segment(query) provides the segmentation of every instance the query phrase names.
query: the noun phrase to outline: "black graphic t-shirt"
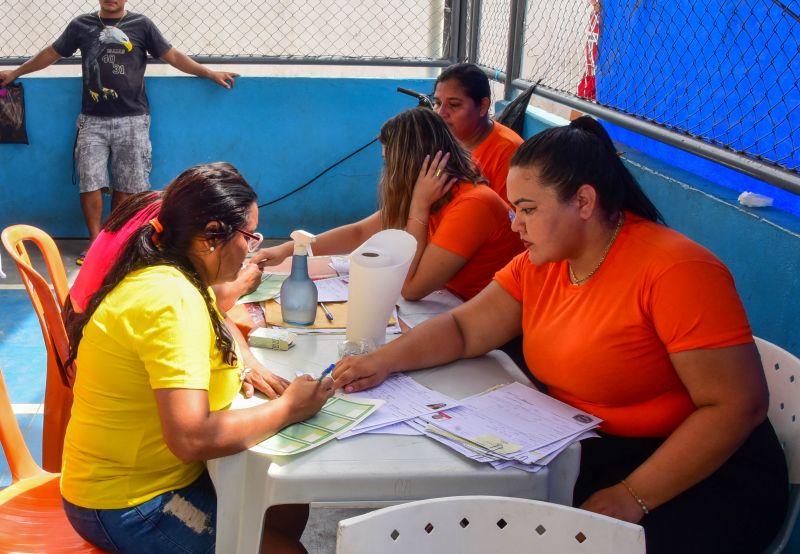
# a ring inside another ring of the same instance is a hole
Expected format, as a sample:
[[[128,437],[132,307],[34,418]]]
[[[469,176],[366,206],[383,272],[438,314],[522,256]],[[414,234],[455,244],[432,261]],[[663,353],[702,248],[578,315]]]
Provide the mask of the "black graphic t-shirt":
[[[78,48],[82,56],[83,91],[81,112],[88,115],[116,117],[147,114],[150,110],[144,84],[147,54],[157,58],[168,52],[171,46],[150,19],[145,16],[128,12],[123,18],[101,20],[96,13],[79,16],[71,21],[64,32],[52,45],[56,52],[63,57],[71,57]]]

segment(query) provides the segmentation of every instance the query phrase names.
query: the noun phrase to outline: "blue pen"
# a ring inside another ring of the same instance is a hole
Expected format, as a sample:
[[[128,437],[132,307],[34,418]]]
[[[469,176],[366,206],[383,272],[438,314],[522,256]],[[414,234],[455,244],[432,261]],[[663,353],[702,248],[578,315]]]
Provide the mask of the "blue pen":
[[[326,368],[326,369],[322,371],[318,380],[320,382],[334,370],[335,364],[331,364],[331,365]]]

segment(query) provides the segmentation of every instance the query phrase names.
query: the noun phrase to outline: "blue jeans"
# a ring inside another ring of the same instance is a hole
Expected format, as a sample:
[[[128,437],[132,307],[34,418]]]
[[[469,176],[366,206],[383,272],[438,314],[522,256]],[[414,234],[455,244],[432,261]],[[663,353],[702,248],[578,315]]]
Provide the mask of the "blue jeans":
[[[97,547],[111,552],[156,554],[161,553],[213,553],[215,548],[216,494],[208,473],[204,472],[196,481],[186,487],[165,493],[134,507],[119,509],[90,509],[76,506],[62,498],[66,514],[70,522],[80,536]]]

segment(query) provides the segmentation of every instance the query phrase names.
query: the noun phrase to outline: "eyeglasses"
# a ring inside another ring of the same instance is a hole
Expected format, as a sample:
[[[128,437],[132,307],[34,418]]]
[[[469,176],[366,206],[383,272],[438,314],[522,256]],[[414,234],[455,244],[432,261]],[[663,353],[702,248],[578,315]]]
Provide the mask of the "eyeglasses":
[[[247,240],[248,251],[252,253],[256,251],[264,239],[263,235],[259,233],[250,233],[245,231],[241,229],[234,229],[238,232],[245,236]]]

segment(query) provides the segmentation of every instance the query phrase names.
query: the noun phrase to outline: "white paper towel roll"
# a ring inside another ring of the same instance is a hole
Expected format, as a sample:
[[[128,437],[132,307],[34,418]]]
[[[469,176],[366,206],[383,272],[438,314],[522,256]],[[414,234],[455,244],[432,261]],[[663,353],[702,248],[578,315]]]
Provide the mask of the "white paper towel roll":
[[[416,238],[402,230],[388,229],[375,234],[350,255],[350,272],[348,288],[347,341],[371,340],[377,346],[385,343],[386,327],[401,290],[416,249]]]

